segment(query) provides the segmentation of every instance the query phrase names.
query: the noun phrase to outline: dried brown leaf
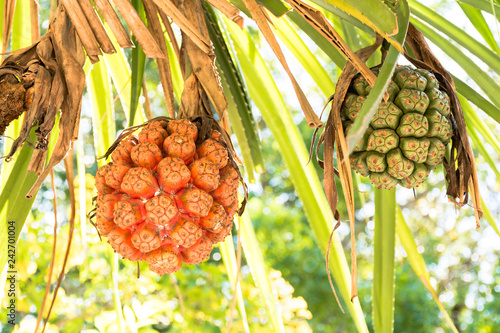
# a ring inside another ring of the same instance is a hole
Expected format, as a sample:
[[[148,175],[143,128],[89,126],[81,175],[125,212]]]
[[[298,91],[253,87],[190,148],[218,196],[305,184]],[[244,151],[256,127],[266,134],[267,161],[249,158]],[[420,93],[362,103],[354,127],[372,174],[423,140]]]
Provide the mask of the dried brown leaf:
[[[50,3],[51,3],[49,16],[49,20],[51,23],[57,11],[57,8],[58,4],[57,0],[51,0]]]
[[[85,48],[86,52],[89,56],[97,56],[102,55],[99,45],[89,24],[77,0],[61,0],[61,2],[66,9],[66,13],[70,18],[79,36],[82,43]]]
[[[343,131],[340,116],[340,111],[342,103],[352,80],[357,71],[351,62],[347,62],[337,83],[336,88],[331,107],[331,111],[324,129],[324,131],[318,140],[317,154],[320,146],[324,143],[324,162],[321,164],[325,171],[324,184],[325,192],[331,209],[336,219],[340,218],[337,208],[338,195],[334,177],[335,171],[333,155],[333,149],[336,145],[338,172],[347,207],[350,222],[351,236],[351,300],[357,296],[357,270],[354,226],[355,220],[354,194],[353,183],[347,145]],[[364,62],[371,56],[382,43],[383,39],[378,35],[374,44],[356,52],[357,57]]]
[[[171,26],[170,21],[168,17],[163,11],[159,11],[160,16],[170,41],[176,55],[177,59],[178,62],[182,62],[179,60],[181,59],[180,54],[179,43],[178,43],[175,35]],[[181,73],[184,75],[184,72]]]
[[[56,117],[58,111],[61,107],[64,100],[64,89],[62,80],[60,75],[61,71],[57,71],[53,79],[49,98],[49,102],[45,116],[42,123],[40,124],[39,129],[36,134],[38,139],[37,149],[47,149],[48,145],[48,135],[52,130],[54,126]]]
[[[43,298],[37,318],[36,326],[34,332],[38,332],[39,326],[43,317],[44,309],[46,304],[47,298],[50,292],[51,283],[54,265],[56,256],[57,236],[57,229],[58,225],[57,214],[57,198],[56,194],[54,174],[53,169],[50,174],[51,178],[52,191],[54,196],[53,201],[54,225],[53,242],[52,247],[53,245],[51,260],[49,268],[47,274],[47,281],[45,290]]]
[[[345,314],[343,307],[342,307],[339,299],[337,294],[332,280],[330,267],[329,265],[329,261],[331,249],[332,240],[334,235],[335,230],[341,225],[339,220],[337,223],[331,231],[327,247],[325,260],[326,262],[326,269],[328,276],[330,286],[334,294],[336,300],[343,314],[344,312]]]
[[[152,0],[143,0],[144,7],[147,19],[151,32],[160,48],[165,56],[165,58],[157,58],[158,69],[167,108],[170,117],[175,119],[175,109],[172,76],[166,43],[165,38],[158,15],[158,9]]]
[[[365,62],[361,61],[354,51],[350,48],[320,11],[308,5],[300,0],[286,0],[306,21],[320,33],[345,56],[348,61],[352,63],[355,68],[364,76],[370,86],[374,85],[376,78],[375,74],[366,66]]]
[[[85,55],[80,40],[63,7],[60,6],[50,27],[48,33],[51,37],[58,68],[61,72],[62,81],[65,85],[65,96],[61,106],[60,131],[51,157],[46,167],[40,174],[40,176],[27,194],[27,198],[31,198],[36,193],[51,169],[63,159],[72,146],[72,141],[76,140],[78,131],[82,99],[85,81],[85,76],[82,68],[85,60]]]
[[[165,56],[144,23],[129,0],[113,0],[121,15],[124,19],[140,45],[146,55],[151,58],[164,58]]]
[[[309,126],[315,128],[324,126],[319,117],[314,112],[301,88],[289,68],[285,58],[273,32],[270,27],[267,19],[260,7],[255,0],[243,0],[248,10],[259,27],[261,32],[264,36],[275,54],[289,76]]]
[[[199,83],[198,79],[193,72],[184,82],[184,89],[181,98],[181,102],[179,107],[178,116],[180,118],[185,118],[190,119],[195,118],[199,116],[204,116],[208,114],[200,110],[201,109],[200,102],[201,99],[199,95],[200,90]]]
[[[69,154],[64,160],[65,167],[66,171],[66,177],[68,184],[70,196],[71,208],[70,216],[69,221],[70,224],[68,237],[68,241],[60,274],[59,275],[56,286],[54,290],[54,293],[42,331],[42,333],[44,332],[50,317],[51,311],[55,303],[58,291],[65,275],[65,271],[66,265],[68,260],[73,238],[75,221],[76,213],[76,203],[75,198],[74,179],[73,156]]]
[[[207,33],[207,35],[201,34],[199,28],[195,25],[191,19],[187,17],[169,0],[153,0],[158,7],[161,11],[173,20],[173,21],[192,41],[196,45],[207,54],[212,53],[212,46]],[[179,2],[179,7],[199,6],[199,0],[191,0],[187,1],[183,0]]]
[[[97,40],[102,51],[109,54],[116,53],[116,50],[110,38],[107,33],[101,20],[95,10],[91,2],[87,0],[80,0],[79,3],[84,14],[87,19],[90,26]]]
[[[41,66],[36,74],[34,88],[35,90],[32,104],[29,110],[26,111],[24,121],[19,136],[12,144],[10,152],[7,156],[11,158],[14,154],[26,140],[32,128],[36,125],[34,121],[38,118],[43,117],[44,107],[50,90],[52,78],[48,70]]]
[[[119,18],[110,3],[106,0],[94,0],[97,7],[100,13],[103,17],[105,21],[109,26],[121,48],[129,48],[134,46],[127,32],[121,23]]]
[[[27,169],[27,173],[34,172],[38,175],[41,173],[45,164],[47,155],[47,150],[43,150],[35,149],[31,157],[30,162]]]
[[[190,36],[183,31],[183,43],[191,65],[192,71],[196,76],[211,102],[220,118],[222,118],[227,107],[227,101],[224,95],[215,64],[215,56],[212,51],[208,54],[198,47],[190,37]],[[198,30],[198,34],[208,39],[208,33],[202,7],[200,1],[196,0],[188,3],[181,4],[179,8],[186,18],[193,22]],[[207,104],[207,110],[211,109]],[[200,94],[202,97],[204,94]]]
[[[240,15],[240,11],[235,7],[231,4],[225,0],[206,0],[209,4],[216,8],[222,13],[235,23],[242,29],[243,29],[244,20],[242,16]]]
[[[446,173],[447,187],[447,194],[452,202],[456,204],[459,208],[467,204],[469,192],[471,194],[474,206],[477,228],[480,224],[479,221],[483,214],[482,209],[475,163],[473,152],[468,138],[463,111],[459,102],[453,80],[451,76],[433,54],[430,49],[422,33],[410,23],[406,40],[407,45],[411,48],[416,58],[413,58],[405,52],[406,58],[416,66],[433,72],[438,80],[441,88],[444,89],[450,98],[453,125],[452,147],[449,161],[444,160],[443,163]]]
[[[49,39],[47,35],[40,39],[40,40],[36,46],[35,51],[36,49],[36,54],[40,60],[47,69],[52,72],[57,72],[57,64],[53,56],[53,51],[52,42],[50,38]]]
[[[2,30],[2,48],[0,51],[0,62],[3,62],[4,54],[7,50],[8,45],[13,22],[15,8],[16,0],[5,0],[4,5],[3,12],[3,16],[2,21],[3,19]]]
[[[332,111],[335,130],[335,140],[337,143],[336,149],[337,153],[337,162],[339,174],[349,217],[351,236],[351,263],[352,267],[351,272],[351,302],[357,295],[357,273],[355,237],[355,205],[353,183],[350,162],[349,160],[347,143],[342,128],[340,114]],[[335,105],[335,99],[333,105]]]
[[[40,35],[39,29],[38,8],[38,4],[36,0],[30,0],[30,18],[31,38],[31,43],[34,43],[39,39]]]
[[[148,120],[153,118],[151,108],[150,101],[148,95],[148,93],[145,80],[143,80],[142,87],[142,91],[144,99],[145,99],[144,104],[145,111],[146,115],[146,117]]]

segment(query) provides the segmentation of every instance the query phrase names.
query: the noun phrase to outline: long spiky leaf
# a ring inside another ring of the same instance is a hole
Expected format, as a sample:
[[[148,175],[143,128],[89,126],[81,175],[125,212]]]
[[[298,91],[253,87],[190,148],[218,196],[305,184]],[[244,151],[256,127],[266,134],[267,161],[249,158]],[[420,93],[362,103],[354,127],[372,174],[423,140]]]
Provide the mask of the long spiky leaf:
[[[72,149],[69,155],[64,159],[64,163],[66,172],[66,178],[68,182],[68,186],[69,190],[71,207],[70,211],[69,222],[68,241],[61,269],[53,295],[52,301],[48,311],[46,320],[42,329],[42,333],[44,332],[47,324],[49,320],[51,312],[55,303],[60,286],[65,275],[66,264],[67,264],[72,243],[74,228],[76,213],[76,202],[74,184],[74,174],[73,162]]]
[[[136,47],[131,50],[131,95],[129,115],[129,123],[128,127],[139,124],[135,122],[135,116],[139,102],[139,98],[141,94],[146,60],[146,56],[140,45],[136,45]],[[138,14],[140,18],[144,21],[145,19],[145,15],[144,8],[141,1],[137,0],[132,0],[132,3]],[[137,39],[135,35],[132,38],[132,42],[136,44]]]
[[[416,0],[410,0],[409,3],[412,10],[412,14],[432,26],[435,30],[447,35],[450,38],[476,56],[498,74],[500,74],[500,56],[484,45],[471,36],[465,31],[459,28],[450,21]]]
[[[241,217],[236,218],[238,226],[241,230],[241,240],[246,260],[250,268],[253,277],[256,284],[260,290],[262,296],[267,310],[271,318],[275,332],[285,332],[285,329],[282,317],[277,307],[275,298],[272,291],[271,284],[269,280],[268,269],[261,251],[250,217],[246,211]]]
[[[234,62],[230,52],[230,45],[226,44],[223,35],[223,31],[217,24],[217,15],[207,6],[207,26],[212,42],[213,40],[216,56],[216,62],[218,69],[221,74],[221,81],[224,92],[228,101],[228,108],[227,112],[230,120],[233,132],[236,134],[246,168],[250,183],[254,181],[254,176],[253,171],[262,172],[264,167],[264,163],[261,150],[255,121],[251,109],[250,103],[245,84],[236,63]]]
[[[461,66],[471,79],[475,81],[478,85],[496,106],[500,108],[500,96],[497,91],[500,91],[500,86],[494,81],[492,77],[485,72],[456,46],[448,40],[437,33],[427,25],[416,18],[412,18],[411,22],[432,42],[440,48],[452,58],[455,62]]]
[[[43,317],[44,310],[48,296],[50,292],[51,281],[53,273],[54,265],[56,259],[57,237],[58,220],[57,219],[57,199],[55,185],[54,171],[52,170],[50,174],[53,196],[54,225],[52,249],[52,255],[50,263],[47,274],[47,281],[45,291],[37,318],[36,325],[34,332],[38,332],[39,326]]]
[[[238,273],[237,267],[238,267],[232,235],[226,237],[225,241],[219,243],[219,247],[222,258],[227,270],[229,279],[232,286],[237,286],[236,291],[232,297],[238,299],[238,306],[240,313],[241,318],[245,332],[249,332],[248,322],[245,307],[244,300],[242,294],[241,285],[237,283],[237,279]]]
[[[263,116],[264,121],[273,133],[289,171],[296,190],[303,203],[304,209],[307,217],[321,250],[325,253],[328,242],[328,237],[333,226],[333,215],[330,209],[316,172],[312,164],[308,163],[308,152],[278,89],[270,73],[251,39],[246,35],[232,22],[225,20],[226,25],[234,45],[250,94]],[[348,310],[359,332],[368,332],[368,330],[360,304],[358,299],[350,300],[350,273],[342,246],[338,238],[334,235],[332,242],[332,251],[329,262],[332,269],[332,274]]]
[[[396,223],[396,189],[389,190],[381,189],[374,189],[375,197],[374,255],[373,272],[373,316],[375,332],[380,333],[392,332],[394,319],[395,279],[395,245]]]
[[[430,292],[435,302],[444,316],[446,322],[454,333],[459,333],[453,321],[444,307],[439,298],[430,281],[430,275],[427,269],[423,256],[419,253],[413,236],[410,231],[399,206],[396,206],[396,229],[398,237],[405,250],[410,265],[415,273],[424,285],[426,289]]]

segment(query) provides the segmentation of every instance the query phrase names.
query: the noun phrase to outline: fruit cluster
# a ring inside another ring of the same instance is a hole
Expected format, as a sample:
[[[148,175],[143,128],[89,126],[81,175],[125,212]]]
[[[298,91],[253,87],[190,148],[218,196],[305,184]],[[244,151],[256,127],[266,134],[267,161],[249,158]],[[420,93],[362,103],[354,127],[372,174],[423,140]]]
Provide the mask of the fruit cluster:
[[[98,192],[95,224],[100,234],[107,237],[109,243],[117,253],[132,261],[145,260],[151,270],[161,275],[174,273],[182,266],[182,262],[189,264],[197,264],[209,258],[213,244],[223,241],[231,231],[233,218],[238,209],[237,190],[240,179],[239,173],[229,162],[227,149],[220,140],[220,133],[214,130],[209,138],[199,141],[197,126],[185,119],[167,121],[152,120],[140,132],[138,137],[134,135],[121,142],[111,154],[112,162],[102,166],[98,170],[95,179],[95,185]]]
[[[442,163],[446,151],[446,147],[453,133],[452,128],[450,110],[450,100],[446,92],[439,89],[439,83],[433,74],[425,70],[412,68],[408,66],[398,66],[387,90],[388,99],[380,104],[367,129],[349,157],[353,169],[362,175],[370,177],[371,182],[379,188],[390,189],[399,184],[407,188],[415,188],[425,181],[431,170]],[[366,100],[371,88],[362,76],[358,76],[353,81],[342,106],[341,115],[344,129],[347,134]]]

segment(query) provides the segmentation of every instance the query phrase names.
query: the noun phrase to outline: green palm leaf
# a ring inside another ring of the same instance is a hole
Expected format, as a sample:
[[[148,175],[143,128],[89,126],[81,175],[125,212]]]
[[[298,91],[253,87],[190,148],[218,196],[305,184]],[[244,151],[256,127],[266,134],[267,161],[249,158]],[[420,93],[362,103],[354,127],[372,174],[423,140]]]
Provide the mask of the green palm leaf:
[[[412,14],[446,35],[484,62],[493,70],[497,73],[500,73],[500,56],[479,42],[467,33],[434,11],[425,6],[419,2],[414,0],[410,0],[409,2]]]
[[[239,228],[241,228],[241,239],[246,260],[251,269],[252,275],[256,284],[259,288],[267,310],[270,315],[273,326],[275,332],[285,332],[285,329],[282,318],[277,307],[277,302],[274,296],[268,276],[269,273],[266,265],[250,218],[247,212],[245,212],[242,217],[237,218]]]
[[[396,213],[396,228],[398,237],[406,252],[408,260],[413,270],[429,292],[430,292],[435,302],[444,316],[446,322],[453,332],[458,332],[453,321],[444,307],[431,284],[429,271],[428,273],[423,256],[418,252],[416,243],[404,219],[401,209],[397,206]]]
[[[249,327],[245,308],[245,304],[241,287],[241,276],[237,284],[236,284],[238,272],[238,266],[237,259],[235,253],[235,249],[232,237],[227,237],[224,242],[219,243],[219,247],[221,255],[227,270],[229,279],[231,283],[232,297],[237,297],[238,308],[239,308],[241,318],[245,332],[249,333]],[[237,290],[234,290],[235,285]]]
[[[207,13],[206,17],[209,23],[207,27],[215,48],[217,66],[221,75],[221,81],[228,103],[228,114],[232,129],[237,138],[245,165],[247,174],[251,183],[255,182],[254,170],[257,172],[263,172],[264,164],[255,122],[251,110],[249,98],[246,91],[244,81],[231,56],[230,47],[223,39],[222,32],[217,24],[218,20],[214,11],[206,5]]]
[[[369,125],[370,121],[375,113],[386,91],[397,63],[398,58],[400,54],[394,47],[390,47],[389,51],[377,77],[377,79],[368,96],[366,101],[363,105],[346,138],[348,144],[349,152],[350,154],[365,132]],[[401,28],[395,39],[402,44],[406,36],[406,32],[408,25],[409,12],[408,5],[405,1],[400,1],[397,8],[398,18],[398,23]]]
[[[413,18],[410,20],[429,40],[435,44],[451,57],[455,62],[461,66],[471,79],[475,81],[478,85],[496,106],[500,108],[500,96],[498,93],[500,86],[484,71],[467,56],[456,46],[433,30],[428,26],[417,19]]]
[[[372,287],[373,303],[373,319],[375,332],[393,332],[395,287],[395,268],[394,264],[396,224],[396,189],[388,190],[374,189],[375,196],[374,237],[373,289]]]
[[[500,49],[491,30],[488,25],[481,11],[467,4],[463,3],[459,3],[459,5],[464,13],[465,13],[470,21],[476,29],[479,32],[490,47],[493,50],[498,54],[500,54]]]
[[[312,165],[308,163],[308,152],[296,127],[270,74],[253,42],[231,22],[226,20],[227,28],[233,41],[242,72],[245,76],[249,92],[261,112],[266,123],[273,133],[289,171],[296,190],[304,205],[304,209],[319,246],[325,254],[328,241],[328,236],[333,227],[333,217],[317,175]],[[330,264],[333,276],[353,320],[360,332],[368,332],[361,308],[358,300],[350,301],[350,273],[341,244],[334,235],[331,249]]]

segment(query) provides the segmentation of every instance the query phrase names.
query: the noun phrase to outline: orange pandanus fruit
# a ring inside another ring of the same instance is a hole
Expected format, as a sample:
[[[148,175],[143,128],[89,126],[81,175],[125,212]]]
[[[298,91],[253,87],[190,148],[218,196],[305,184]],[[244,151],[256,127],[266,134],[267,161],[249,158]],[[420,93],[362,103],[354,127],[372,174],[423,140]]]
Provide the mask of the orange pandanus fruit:
[[[162,275],[173,273],[181,267],[183,262],[187,264],[197,264],[209,258],[213,244],[223,241],[231,231],[233,218],[238,209],[238,188],[241,177],[236,165],[231,158],[225,143],[218,131],[206,130],[205,138],[199,137],[200,129],[187,119],[167,120],[151,120],[143,127],[138,136],[130,135],[117,144],[111,154],[112,162],[102,166],[98,170],[95,179],[95,185],[98,192],[95,225],[101,235],[106,236],[113,249],[125,258],[134,261],[143,260],[148,263],[150,270]]]

